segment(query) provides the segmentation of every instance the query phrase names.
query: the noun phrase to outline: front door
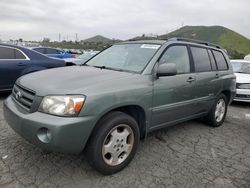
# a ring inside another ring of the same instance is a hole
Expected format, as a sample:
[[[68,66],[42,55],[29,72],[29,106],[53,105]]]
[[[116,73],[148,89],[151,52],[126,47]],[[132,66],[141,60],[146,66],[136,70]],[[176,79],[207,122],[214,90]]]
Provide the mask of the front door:
[[[193,102],[194,98],[194,90],[196,79],[195,73],[193,73],[191,64],[190,63],[190,56],[186,45],[174,45],[169,47],[164,53],[160,59],[158,64],[169,63],[175,63],[177,68],[177,75],[173,76],[159,77],[154,81],[153,92],[153,99],[152,118],[151,129],[159,128],[173,123],[187,119],[194,115],[196,107]]]

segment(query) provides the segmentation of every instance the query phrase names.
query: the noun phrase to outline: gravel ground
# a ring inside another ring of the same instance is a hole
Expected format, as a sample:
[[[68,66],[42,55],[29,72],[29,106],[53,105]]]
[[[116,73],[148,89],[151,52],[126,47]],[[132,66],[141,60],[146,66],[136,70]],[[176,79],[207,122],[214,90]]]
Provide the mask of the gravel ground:
[[[223,126],[218,128],[211,128],[198,121],[192,121],[151,133],[146,140],[141,142],[139,148],[135,157],[128,167],[119,173],[111,176],[102,176],[91,168],[86,162],[83,155],[69,155],[57,153],[46,153],[34,146],[28,143],[16,134],[7,124],[3,116],[3,101],[6,96],[0,95],[0,187],[20,188],[25,187],[82,187],[86,188],[91,187],[141,187],[139,188],[148,187],[212,187],[250,187],[250,104],[238,103],[233,103],[229,108],[227,117]]]

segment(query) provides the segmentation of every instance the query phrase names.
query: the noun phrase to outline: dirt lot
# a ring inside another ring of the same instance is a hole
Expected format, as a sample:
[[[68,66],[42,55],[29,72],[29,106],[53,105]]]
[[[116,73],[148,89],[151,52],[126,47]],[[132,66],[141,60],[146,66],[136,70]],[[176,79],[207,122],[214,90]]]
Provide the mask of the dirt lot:
[[[142,187],[200,187],[250,187],[250,104],[238,103],[233,103],[229,109],[227,118],[223,126],[219,128],[211,128],[198,121],[192,121],[162,130],[150,134],[147,140],[141,142],[137,154],[131,164],[120,173],[110,176],[103,176],[94,171],[86,162],[82,155],[69,155],[54,153],[46,153],[34,146],[29,144],[16,134],[8,126],[3,117],[3,101],[6,96],[0,95],[0,187],[85,187],[83,188],[92,187]]]

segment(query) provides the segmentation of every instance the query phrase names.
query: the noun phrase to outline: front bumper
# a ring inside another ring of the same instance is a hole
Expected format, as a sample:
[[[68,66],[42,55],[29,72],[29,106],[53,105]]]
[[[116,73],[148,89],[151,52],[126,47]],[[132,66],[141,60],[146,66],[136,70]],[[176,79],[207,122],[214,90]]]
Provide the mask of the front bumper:
[[[250,102],[250,89],[237,89],[236,91],[236,95],[234,99],[234,101],[249,102]]]
[[[81,117],[60,117],[42,113],[40,112],[29,113],[26,111],[15,102],[10,95],[4,102],[4,115],[7,122],[13,130],[24,138],[31,143],[40,147],[47,150],[52,151],[68,153],[79,153],[83,150],[92,131],[95,125],[95,121],[93,116]],[[45,128],[51,131],[51,140],[47,143],[42,142],[38,137],[38,131]]]

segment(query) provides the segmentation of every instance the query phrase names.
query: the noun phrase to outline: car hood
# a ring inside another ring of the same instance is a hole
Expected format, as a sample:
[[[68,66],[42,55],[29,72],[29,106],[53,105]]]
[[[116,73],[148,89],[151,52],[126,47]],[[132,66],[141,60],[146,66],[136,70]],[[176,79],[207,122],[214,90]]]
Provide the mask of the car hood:
[[[250,74],[236,73],[235,72],[236,78],[236,82],[239,83],[250,83]]]
[[[109,91],[115,87],[115,85],[119,87],[124,84],[129,84],[133,83],[136,77],[140,77],[140,75],[126,72],[122,72],[103,69],[91,67],[83,66],[74,66],[68,67],[58,68],[36,72],[23,76],[17,80],[17,84],[34,91],[39,96],[43,96],[53,94],[86,94],[90,92],[94,92],[97,93],[104,90]]]

